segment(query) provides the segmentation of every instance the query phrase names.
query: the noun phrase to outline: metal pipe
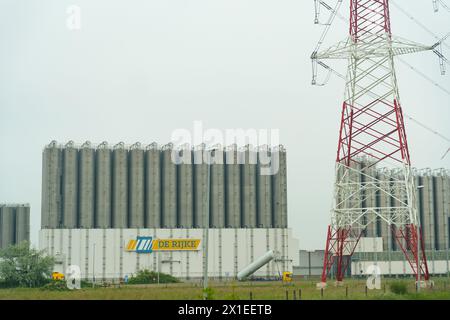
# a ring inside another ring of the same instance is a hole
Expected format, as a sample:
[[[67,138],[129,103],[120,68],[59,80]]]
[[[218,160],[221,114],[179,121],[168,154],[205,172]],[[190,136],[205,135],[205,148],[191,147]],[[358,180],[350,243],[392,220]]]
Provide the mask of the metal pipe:
[[[247,277],[251,275],[263,266],[265,265],[275,258],[275,253],[272,249],[263,255],[247,266],[237,274],[237,278],[238,280],[242,280]]]

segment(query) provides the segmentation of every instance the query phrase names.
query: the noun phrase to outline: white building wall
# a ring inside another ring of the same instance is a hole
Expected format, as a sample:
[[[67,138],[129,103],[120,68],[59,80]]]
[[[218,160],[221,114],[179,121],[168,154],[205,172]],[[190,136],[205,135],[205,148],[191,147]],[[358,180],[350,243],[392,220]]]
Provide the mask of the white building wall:
[[[375,252],[383,252],[383,238],[381,237],[361,237],[359,240],[354,252],[356,253]]]
[[[352,275],[364,275],[368,269],[369,265],[377,265],[380,269],[382,275],[412,275],[413,273],[412,269],[407,261],[358,261],[352,263],[351,269]],[[446,274],[448,269],[448,262],[444,260],[438,260],[434,262],[434,270],[429,270],[431,274]],[[431,264],[429,263],[429,269]]]
[[[160,271],[181,278],[202,278],[203,266],[203,229],[44,229],[40,231],[39,240],[40,248],[47,251],[51,255],[57,255],[64,260],[60,267],[64,269],[71,265],[78,265],[82,273],[82,278],[91,279],[101,279],[122,278],[126,275],[131,276],[139,270],[146,269],[157,271],[159,266]],[[264,229],[260,228],[250,229],[209,229],[209,259],[208,266],[209,276],[215,278],[231,278],[236,277],[237,273],[257,258],[270,250],[279,251],[279,258],[258,270],[254,276],[259,277],[273,277],[278,276],[280,272],[293,270],[293,266],[298,260],[298,241],[292,237],[292,231],[288,229]],[[155,239],[172,239],[182,238],[201,239],[197,251],[154,251],[150,253],[140,253],[125,251],[129,240],[136,239],[137,236],[151,236]]]

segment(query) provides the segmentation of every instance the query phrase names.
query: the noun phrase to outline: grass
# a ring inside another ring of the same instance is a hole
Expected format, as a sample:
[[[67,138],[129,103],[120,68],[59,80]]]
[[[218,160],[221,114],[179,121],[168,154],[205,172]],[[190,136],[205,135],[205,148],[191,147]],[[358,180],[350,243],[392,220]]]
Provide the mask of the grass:
[[[435,284],[434,288],[423,289],[420,294],[415,293],[414,281],[410,279],[406,280],[398,280],[382,279],[382,290],[368,290],[366,295],[365,280],[347,280],[343,286],[336,287],[330,280],[327,288],[323,292],[323,298],[320,290],[316,289],[317,279],[297,280],[287,286],[277,282],[210,282],[214,292],[213,297],[218,300],[228,300],[232,299],[243,300],[248,300],[251,293],[254,300],[285,300],[287,290],[289,301],[293,299],[295,290],[297,301],[299,297],[299,290],[301,290],[301,300],[335,299],[344,300],[371,300],[376,299],[403,300],[412,299],[416,300],[439,299],[450,300],[450,280],[443,278],[434,279]],[[0,299],[39,299],[62,300],[74,299],[83,300],[93,299],[108,300],[128,299],[135,300],[145,300],[149,299],[162,300],[198,300],[202,298],[202,288],[199,282],[195,283],[185,282],[185,283],[141,285],[128,285],[117,288],[84,287],[80,290],[68,291],[49,291],[36,288],[26,288],[0,289]],[[390,291],[391,282],[404,282],[407,287],[407,294],[396,294]],[[348,294],[346,298],[346,287]]]

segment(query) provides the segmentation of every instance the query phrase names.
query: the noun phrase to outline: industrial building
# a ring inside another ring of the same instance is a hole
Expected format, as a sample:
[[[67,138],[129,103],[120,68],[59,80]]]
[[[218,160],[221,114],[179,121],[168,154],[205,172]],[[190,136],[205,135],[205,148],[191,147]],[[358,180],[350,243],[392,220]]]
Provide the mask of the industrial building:
[[[413,173],[416,187],[416,198],[418,213],[421,223],[425,249],[431,251],[448,250],[450,243],[449,231],[450,223],[450,171],[443,169],[432,170],[430,169],[413,169]],[[388,225],[378,217],[377,220],[369,225],[363,234],[363,237],[382,237],[383,251],[397,251],[401,250]],[[397,194],[398,199],[393,197],[388,197],[383,193],[372,191],[370,194],[362,190],[361,198],[362,202],[361,208],[392,206],[400,199],[405,200],[406,194]],[[395,178],[402,178],[400,171],[384,168],[378,169],[372,166],[370,175],[374,175],[378,178],[383,177],[381,180],[387,180]]]
[[[416,197],[418,213],[420,219],[424,242],[425,252],[428,263],[429,274],[438,275],[450,274],[450,171],[443,169],[433,170],[429,169],[413,169],[416,188]],[[366,268],[374,264],[379,266],[382,274],[389,276],[412,276],[412,271],[399,245],[387,223],[377,218],[374,222],[370,223],[363,233],[352,259],[348,273],[354,276],[364,275]],[[299,260],[294,269],[294,275],[305,276],[317,276],[321,275],[323,267],[324,250],[307,251],[302,249],[299,253]],[[358,196],[361,202],[360,209],[375,207],[392,206],[406,194],[395,195],[399,198],[389,197],[382,193],[371,190],[360,190]],[[383,181],[390,181],[400,176],[402,171],[370,166],[361,161],[362,165],[366,168],[360,179],[368,179],[365,175],[375,177]]]
[[[30,208],[29,204],[0,204],[0,249],[6,248],[11,245],[19,244],[23,241],[30,241]]]
[[[209,150],[203,145],[193,147],[185,145],[175,148],[171,143],[160,147],[155,142],[143,147],[139,142],[129,146],[119,142],[111,147],[106,142],[96,145],[86,142],[81,145],[70,142],[64,145],[53,141],[43,149],[42,176],[42,198],[40,247],[58,258],[60,268],[73,264],[79,265],[85,278],[107,279],[123,277],[134,273],[141,269],[159,270],[184,278],[199,277],[202,272],[203,229],[209,219],[209,276],[220,278],[235,277],[242,268],[269,250],[277,251],[277,258],[257,272],[257,276],[271,277],[278,276],[281,271],[290,271],[298,253],[297,243],[287,226],[287,206],[286,151],[283,146],[254,148],[250,146],[239,148],[235,145],[226,147],[216,146]],[[179,244],[190,242],[197,245],[183,248]],[[162,243],[169,243],[163,249],[158,246]],[[270,164],[260,159],[270,159]],[[208,170],[211,174],[208,186]]]
[[[68,265],[78,265],[81,270],[82,277],[91,280],[100,280],[121,279],[131,276],[140,270],[145,269],[166,273],[182,279],[193,279],[201,277],[204,268],[203,251],[203,230],[198,228],[174,228],[144,229],[117,228],[113,229],[43,229],[40,233],[40,247],[46,249],[48,253],[56,257],[57,264],[55,270],[64,273]],[[219,279],[235,278],[240,271],[256,259],[270,250],[278,251],[278,257],[273,260],[255,273],[253,277],[269,279],[278,277],[282,271],[292,271],[293,266],[298,260],[298,243],[292,236],[290,228],[210,228],[208,239],[209,246],[208,263],[208,274],[210,278]]]
[[[325,250],[316,250],[312,251],[304,250],[299,250],[299,259],[298,263],[294,265],[293,272],[295,276],[312,277],[316,277],[321,276],[323,268],[323,262],[324,258]]]

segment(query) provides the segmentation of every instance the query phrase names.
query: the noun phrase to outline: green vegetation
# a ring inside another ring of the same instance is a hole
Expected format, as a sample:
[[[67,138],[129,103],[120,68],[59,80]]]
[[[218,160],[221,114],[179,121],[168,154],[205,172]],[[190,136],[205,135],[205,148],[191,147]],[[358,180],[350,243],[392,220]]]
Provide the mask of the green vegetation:
[[[157,272],[151,271],[144,269],[145,270],[140,270],[136,275],[132,277],[128,280],[128,284],[154,284],[159,282],[160,283],[176,283],[180,282],[178,279],[170,275],[163,273],[159,273],[159,276]]]
[[[215,292],[213,288],[209,287],[205,288],[207,289],[203,289],[203,293],[205,294],[206,298],[206,300],[214,300],[214,296]]]
[[[353,279],[345,281],[343,286],[336,286],[330,280],[322,298],[320,291],[316,287],[317,279],[307,279],[295,280],[291,285],[285,285],[277,281],[238,282],[234,281],[221,282],[210,280],[210,286],[211,290],[208,298],[212,299],[239,300],[248,300],[251,294],[252,300],[286,300],[286,290],[291,301],[294,297],[294,290],[296,299],[309,300],[331,299],[346,300],[437,300],[450,300],[450,278],[434,278],[435,284],[433,288],[422,289],[420,293],[416,293],[414,280],[410,278],[400,280],[382,279],[381,290],[367,290],[367,296],[365,288],[366,284],[364,280],[357,280]],[[144,299],[165,300],[200,300],[203,296],[203,288],[200,280],[193,282],[154,284],[143,284],[103,287],[82,283],[82,290],[45,290],[38,288],[14,288],[0,289],[0,299],[76,299],[80,300],[93,299],[109,300],[122,299],[140,300]],[[407,288],[407,294],[397,294],[392,291],[391,283],[403,283]]]
[[[11,246],[4,249],[0,250],[0,287],[39,287],[49,282],[54,261],[53,257],[46,256],[43,251],[39,251],[30,247],[28,242],[25,241],[17,245]]]
[[[395,294],[403,295],[408,293],[408,291],[407,284],[404,282],[396,281],[391,283],[390,284],[390,291]]]
[[[41,288],[42,290],[59,291],[65,291],[70,290],[67,286],[67,284],[65,280],[54,280],[56,281],[51,281],[46,284]]]

